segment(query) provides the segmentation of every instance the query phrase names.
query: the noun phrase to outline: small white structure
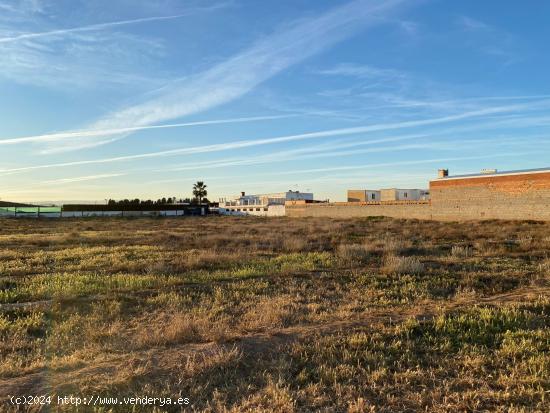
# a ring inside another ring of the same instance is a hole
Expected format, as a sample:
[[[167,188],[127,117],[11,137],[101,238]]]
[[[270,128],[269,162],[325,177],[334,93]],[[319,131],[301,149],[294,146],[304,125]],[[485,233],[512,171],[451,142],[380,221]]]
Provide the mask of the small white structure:
[[[227,199],[222,197],[219,201],[219,214],[226,215],[242,215],[269,216],[285,216],[285,202],[288,201],[300,200],[313,201],[313,194],[290,190],[286,192],[266,194],[251,195],[247,195],[243,191],[240,196]]]
[[[365,194],[367,201],[379,201],[381,198],[381,194],[379,190],[365,190]]]
[[[381,197],[381,201],[410,201],[429,200],[429,191],[424,189],[405,189],[392,188],[388,189],[380,189]]]

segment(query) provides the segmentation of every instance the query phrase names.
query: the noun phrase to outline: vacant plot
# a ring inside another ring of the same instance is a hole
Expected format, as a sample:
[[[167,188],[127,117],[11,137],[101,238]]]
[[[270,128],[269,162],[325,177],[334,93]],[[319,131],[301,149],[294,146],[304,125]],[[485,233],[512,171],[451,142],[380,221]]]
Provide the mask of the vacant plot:
[[[188,411],[221,412],[262,411],[269,412],[314,411],[338,412],[455,411],[550,412],[550,223],[502,222],[444,223],[379,218],[350,220],[210,217],[177,219],[0,220],[0,383],[1,411],[17,411],[5,398],[9,395],[37,395],[93,397],[189,397]],[[53,405],[51,411],[180,411],[182,407],[98,406]],[[47,406],[31,405],[18,410],[48,411]]]

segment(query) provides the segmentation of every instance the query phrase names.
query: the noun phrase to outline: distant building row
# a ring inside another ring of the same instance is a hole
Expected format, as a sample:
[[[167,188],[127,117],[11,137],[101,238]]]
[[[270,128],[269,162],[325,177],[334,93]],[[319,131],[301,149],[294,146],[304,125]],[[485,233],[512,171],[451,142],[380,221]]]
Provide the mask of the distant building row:
[[[429,190],[421,189],[407,189],[389,188],[391,189],[369,190],[368,189],[362,190],[347,190],[347,202],[372,202],[383,201],[381,202],[390,201],[410,201],[429,200]]]
[[[220,198],[219,203],[219,213],[223,215],[245,215],[268,216],[285,216],[285,203],[288,201],[295,201],[299,200],[309,202],[313,202],[313,193],[306,193],[298,191],[292,191],[290,190],[286,192],[265,194],[253,195],[247,195],[243,192],[238,196],[230,198]]]
[[[348,218],[376,216],[385,216],[397,218],[455,221],[486,219],[532,220],[550,221],[550,167],[524,170],[500,171],[493,169],[484,169],[479,173],[450,176],[448,169],[439,169],[437,178],[429,182],[429,192],[424,190],[390,190],[390,199],[385,196],[385,190],[376,191],[370,190],[348,191],[348,203],[306,204],[286,205],[287,216],[296,217],[325,217]],[[429,197],[429,202],[423,201],[421,197]],[[376,202],[379,195],[381,202]],[[412,202],[402,202],[408,200]]]

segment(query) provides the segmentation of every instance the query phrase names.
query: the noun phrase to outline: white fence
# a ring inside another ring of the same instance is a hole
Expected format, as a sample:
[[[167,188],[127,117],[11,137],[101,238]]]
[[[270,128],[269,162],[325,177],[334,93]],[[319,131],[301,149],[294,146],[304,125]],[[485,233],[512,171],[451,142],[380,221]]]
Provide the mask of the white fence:
[[[248,206],[230,207],[219,207],[219,214],[222,215],[247,216],[251,215],[254,216],[267,216],[271,217],[280,216],[285,216],[286,212],[285,205],[272,205],[259,207],[252,205],[246,205]]]

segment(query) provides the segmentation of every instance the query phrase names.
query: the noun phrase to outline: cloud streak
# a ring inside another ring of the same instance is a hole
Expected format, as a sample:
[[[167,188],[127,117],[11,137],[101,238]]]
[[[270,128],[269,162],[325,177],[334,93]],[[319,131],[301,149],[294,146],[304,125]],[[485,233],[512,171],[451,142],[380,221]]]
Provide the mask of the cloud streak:
[[[95,180],[124,176],[127,174],[125,173],[112,173],[108,174],[102,174],[83,176],[67,178],[63,178],[51,180],[43,181],[42,184],[61,184],[79,182]]]
[[[406,165],[417,165],[433,163],[438,163],[469,160],[490,159],[495,158],[521,156],[535,154],[538,152],[532,151],[527,151],[523,152],[507,152],[473,156],[451,157],[406,161],[390,162],[362,165],[344,166],[321,168],[317,168],[297,170],[282,171],[278,173],[288,175],[308,173],[331,172],[357,170],[385,167],[401,166]]]
[[[407,77],[404,73],[391,69],[380,68],[372,65],[361,65],[349,63],[342,63],[330,69],[319,70],[313,73],[322,75],[333,76],[353,77],[363,79],[377,79],[387,81],[394,80]]]
[[[98,159],[22,167],[0,170],[0,174],[10,174],[33,170],[61,167],[119,162],[169,156],[217,152],[271,144],[275,144],[294,141],[317,139],[330,137],[408,128],[440,124],[465,119],[514,111],[522,106],[519,105],[510,105],[483,109],[443,117],[392,123],[377,124],[359,127],[347,128],[307,133],[270,138],[251,140],[243,140],[224,143],[174,149],[169,150]]]
[[[0,37],[0,43],[9,43],[21,41],[48,37],[63,36],[70,34],[82,32],[95,31],[103,30],[120,26],[149,22],[178,19],[189,15],[191,13],[184,13],[175,15],[150,17],[127,20],[115,21],[65,29],[61,29],[42,32],[29,33],[25,33],[17,35],[4,37]]]
[[[434,149],[435,145],[427,143],[422,144],[411,144],[388,146],[365,149],[341,151],[330,150],[324,151],[311,151],[311,153],[307,153],[307,149],[303,151],[299,150],[294,153],[291,151],[270,154],[247,159],[241,159],[214,161],[199,163],[181,167],[171,168],[168,170],[175,171],[220,168],[230,166],[257,165],[294,160],[317,159],[315,158],[329,157],[333,158],[361,154],[391,152],[418,149]]]
[[[161,125],[129,127],[114,129],[72,131],[31,136],[5,139],[0,140],[0,145],[9,145],[25,143],[52,142],[70,139],[101,136],[106,136],[116,134],[156,129],[176,128],[183,127],[234,123],[251,122],[265,120],[273,120],[292,117],[297,115],[288,114],[290,115],[279,115],[265,116],[247,117],[202,121]]]
[[[358,147],[385,143],[426,138],[434,135],[426,134],[417,134],[346,143],[337,142],[327,145],[322,145],[272,153],[255,157],[233,158],[187,164],[180,166],[171,167],[157,170],[156,172],[195,170],[222,168],[229,166],[236,166],[266,164],[297,160],[313,159],[327,157],[333,158],[351,156],[362,154],[420,150],[455,151],[459,149],[471,148],[473,144],[508,146],[518,145],[517,140],[497,138],[491,139],[471,139],[463,141],[459,144],[445,141],[437,142],[432,141],[422,143],[404,144],[363,149],[357,149]],[[549,141],[539,141],[541,145]]]

